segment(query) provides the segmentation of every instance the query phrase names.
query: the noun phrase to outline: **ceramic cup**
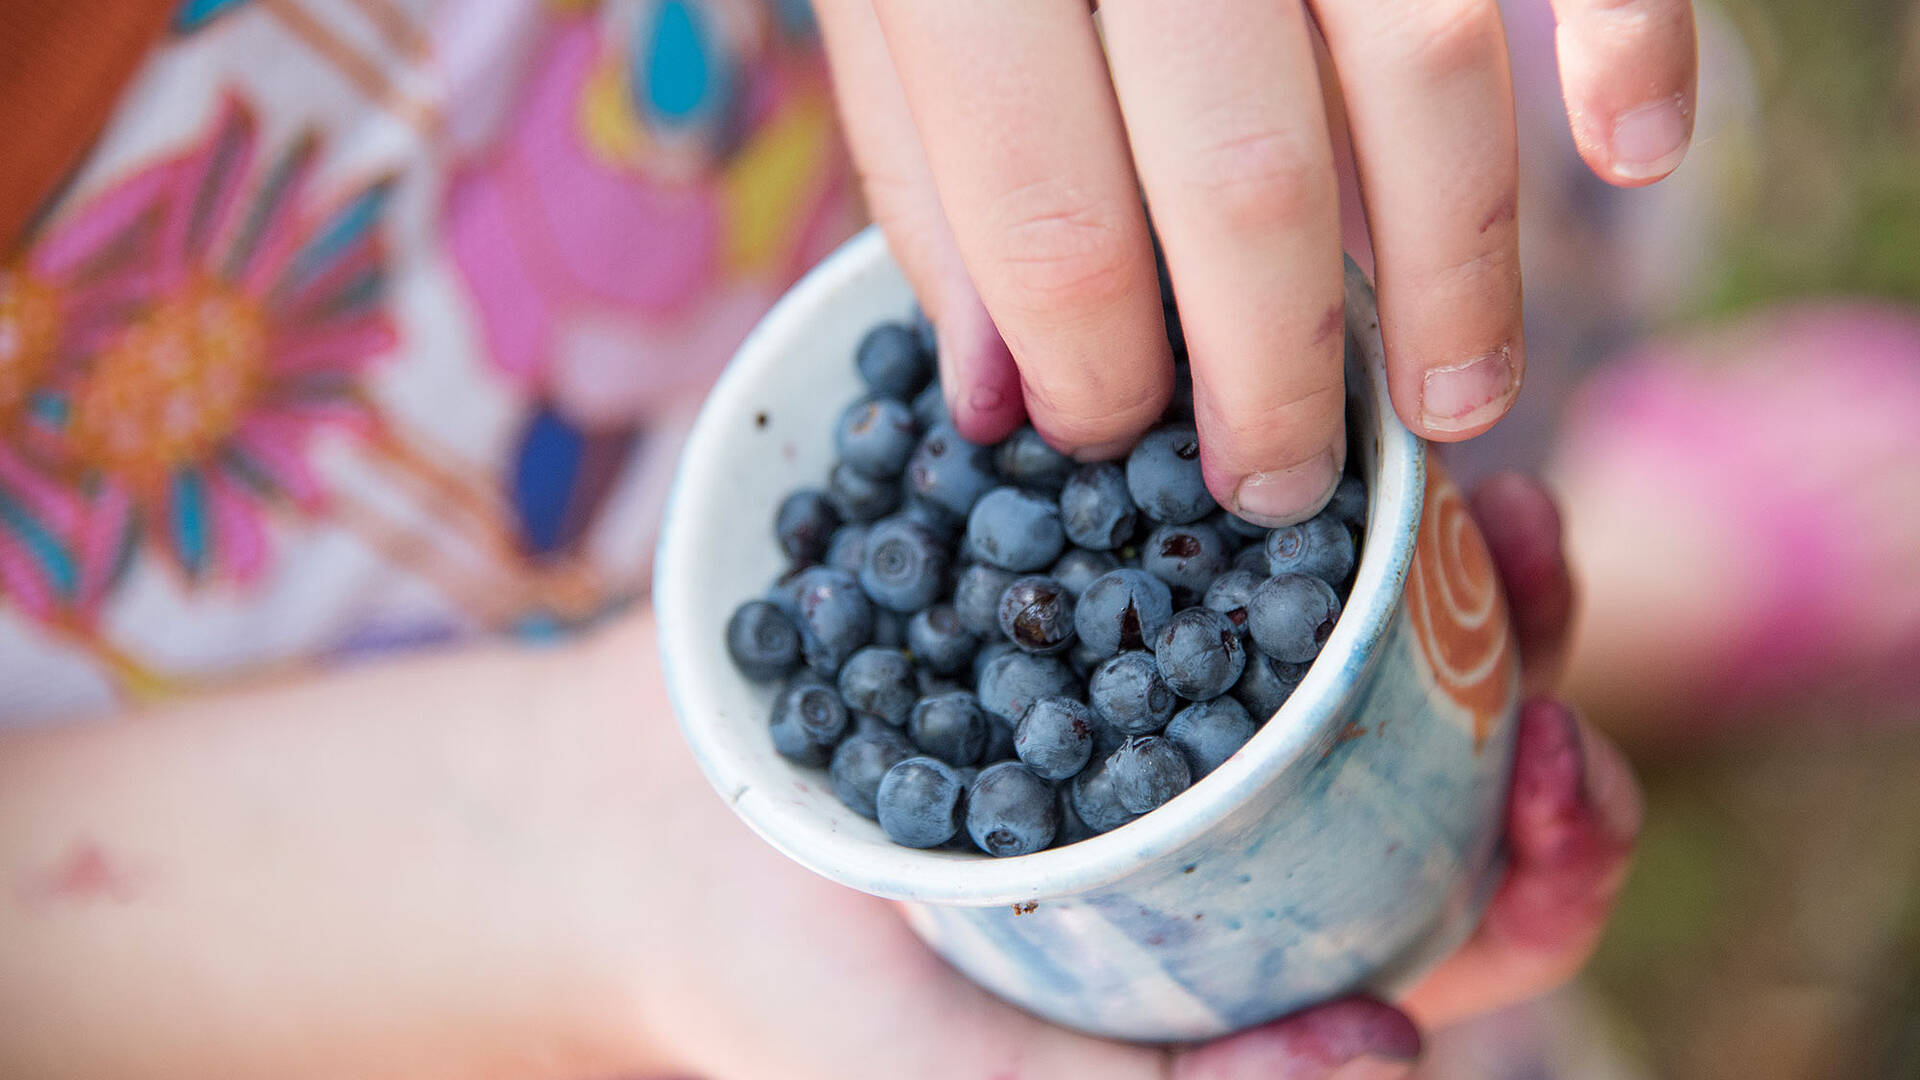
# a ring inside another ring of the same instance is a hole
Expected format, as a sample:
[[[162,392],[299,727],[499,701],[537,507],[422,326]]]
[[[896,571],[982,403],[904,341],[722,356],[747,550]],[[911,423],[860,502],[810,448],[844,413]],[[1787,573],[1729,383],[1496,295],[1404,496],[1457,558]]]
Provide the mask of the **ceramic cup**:
[[[1517,657],[1490,556],[1458,492],[1390,408],[1373,290],[1351,265],[1347,277],[1350,431],[1370,493],[1370,515],[1351,596],[1323,652],[1289,700],[1234,757],[1164,806],[1115,831],[1045,852],[1009,859],[900,847],[834,796],[823,772],[796,767],[774,752],[766,727],[773,691],[739,677],[723,649],[724,625],[737,603],[761,595],[784,564],[770,531],[774,507],[795,486],[823,484],[832,461],[833,419],[862,392],[852,360],[856,343],[876,321],[906,318],[914,298],[878,232],[854,238],[799,283],[751,334],[713,391],[686,445],[656,565],[655,600],[667,682],[688,743],[718,792],[757,833],[794,860],[843,885],[901,902],[912,926],[933,949],[992,992],[1056,1023],[1098,1035],[1142,1042],[1213,1038],[1356,989],[1393,995],[1460,943],[1476,923],[1502,868],[1501,829],[1519,694]]]

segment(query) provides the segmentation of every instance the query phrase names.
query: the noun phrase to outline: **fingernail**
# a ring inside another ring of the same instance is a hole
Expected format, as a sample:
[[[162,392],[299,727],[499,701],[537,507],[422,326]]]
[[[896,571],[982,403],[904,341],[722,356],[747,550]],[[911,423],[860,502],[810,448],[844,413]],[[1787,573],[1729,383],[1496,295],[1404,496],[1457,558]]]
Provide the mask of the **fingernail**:
[[[1677,166],[1684,155],[1689,132],[1679,95],[1668,99],[1649,103],[1626,111],[1615,119],[1611,139],[1611,159],[1613,171],[1622,179],[1639,180],[1662,177]]]
[[[984,414],[996,412],[1006,404],[1006,395],[997,388],[986,385],[977,385],[969,391],[967,405],[970,410],[978,414]]]
[[[1435,432],[1455,432],[1476,428],[1500,416],[1509,405],[1516,389],[1511,346],[1502,346],[1499,350],[1461,364],[1431,369],[1424,375],[1421,406],[1422,421],[1427,430]]]
[[[1252,474],[1242,480],[1235,491],[1233,512],[1248,521],[1271,528],[1293,524],[1311,517],[1327,502],[1339,480],[1339,470],[1331,450],[1309,461],[1289,468]]]

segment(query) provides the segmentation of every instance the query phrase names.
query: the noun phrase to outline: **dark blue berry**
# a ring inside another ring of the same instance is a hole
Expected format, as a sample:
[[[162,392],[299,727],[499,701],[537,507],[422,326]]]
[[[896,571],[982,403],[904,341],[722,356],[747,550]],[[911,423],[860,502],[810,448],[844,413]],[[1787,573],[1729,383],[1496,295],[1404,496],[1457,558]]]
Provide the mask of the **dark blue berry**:
[[[968,632],[986,641],[1000,638],[999,606],[1002,595],[1020,575],[980,564],[972,564],[961,571],[955,583],[952,602],[957,617]]]
[[[1126,649],[1150,649],[1173,611],[1170,592],[1166,583],[1140,569],[1122,568],[1103,575],[1087,586],[1076,602],[1075,627],[1080,640],[1092,650],[1104,656]]]
[[[1120,735],[1141,735],[1156,732],[1165,726],[1180,703],[1161,675],[1155,655],[1144,651],[1127,651],[1112,657],[1095,670],[1090,680],[1088,692],[1090,704],[1104,722]]]
[[[909,406],[893,398],[875,397],[855,402],[840,415],[835,432],[836,446],[842,461],[861,473],[877,479],[894,479],[901,475],[917,443],[917,423]]]
[[[1128,456],[1126,467],[1127,485],[1135,505],[1154,521],[1169,524],[1185,524],[1197,521],[1218,508],[1207,490],[1201,472],[1199,441],[1194,428],[1185,424],[1158,428],[1146,435]]]
[[[1016,759],[1013,744],[1014,726],[1000,717],[988,714],[988,738],[986,746],[980,758],[982,762],[989,764]]]
[[[998,485],[989,450],[969,442],[950,426],[943,425],[929,430],[909,462],[906,475],[911,492],[962,518],[966,517],[979,498]]]
[[[1061,583],[1070,597],[1077,599],[1094,580],[1111,570],[1119,568],[1119,560],[1111,552],[1097,551],[1081,548],[1071,548],[1058,559],[1048,571],[1048,575]]]
[[[876,605],[873,610],[874,626],[871,640],[871,644],[893,648],[905,648],[907,643],[907,633],[908,617],[899,613]]]
[[[989,739],[989,719],[972,694],[962,691],[924,698],[914,705],[908,723],[908,731],[913,741],[923,752],[956,766],[972,765],[980,760]]]
[[[1107,758],[1106,765],[1118,803],[1131,813],[1143,814],[1159,807],[1189,786],[1192,779],[1185,756],[1167,739],[1156,736],[1129,738]]]
[[[1263,541],[1269,530],[1265,527],[1246,520],[1224,509],[1207,520],[1224,535],[1238,544],[1250,541]]]
[[[1182,697],[1195,701],[1207,700],[1226,692],[1243,673],[1245,649],[1239,636],[1225,616],[1206,608],[1188,608],[1175,614],[1159,634],[1155,651],[1159,668],[1167,686]]]
[[[799,764],[814,766],[826,766],[836,744],[847,729],[849,722],[848,710],[832,687],[814,677],[795,678],[775,699],[770,716],[770,730],[775,749],[782,755]]]
[[[945,675],[955,675],[967,669],[978,646],[978,641],[961,623],[952,606],[941,604],[916,612],[908,621],[906,634],[908,647],[920,664],[933,671]]]
[[[1050,496],[1058,493],[1076,467],[1072,459],[1051,446],[1030,426],[1023,426],[1000,443],[996,449],[995,460],[1000,475],[1009,483],[1022,488],[1044,492]]]
[[[825,565],[842,571],[857,578],[864,556],[865,539],[869,528],[867,524],[854,522],[843,525],[834,532],[827,552],[823,560]]]
[[[1043,850],[1050,845],[1059,825],[1059,811],[1052,785],[1019,762],[1004,762],[983,769],[967,792],[966,831],[980,849],[996,857],[1018,856]]]
[[[923,756],[907,758],[893,765],[880,781],[875,798],[878,822],[890,838],[901,845],[916,848],[930,848],[945,843],[959,830],[964,785],[953,767],[937,759]]]
[[[1309,665],[1287,663],[1274,660],[1255,648],[1248,651],[1243,674],[1230,691],[1231,695],[1245,707],[1254,720],[1263,723],[1278,711],[1304,677]]]
[[[810,668],[823,675],[832,676],[855,651],[871,642],[873,626],[873,607],[857,581],[840,571],[816,565],[802,571],[787,584],[785,592],[793,607],[790,614],[801,633],[803,657]],[[777,607],[781,600],[773,599]]]
[[[1128,488],[1125,471],[1117,464],[1108,462],[1081,466],[1066,482],[1059,495],[1060,514],[1065,533],[1074,544],[1093,550],[1111,550],[1119,547],[1132,537],[1138,520],[1136,508]]]
[[[1155,528],[1142,544],[1140,552],[1142,568],[1168,584],[1175,607],[1185,607],[1198,604],[1212,581],[1231,567],[1231,549],[1223,536],[1211,526],[1197,522],[1184,525],[1162,525]]]
[[[971,661],[971,673],[975,686],[979,684],[985,670],[995,660],[1001,656],[1021,651],[1015,646],[996,634],[994,639],[982,644]]]
[[[950,546],[960,538],[965,526],[965,518],[951,513],[937,504],[913,494],[910,485],[903,482],[902,490],[906,493],[898,516],[923,528]]]
[[[1324,513],[1305,522],[1272,530],[1266,542],[1269,571],[1273,575],[1308,574],[1334,586],[1341,584],[1354,569],[1355,553],[1352,537],[1346,525],[1330,515]]]
[[[880,521],[868,532],[859,582],[876,604],[903,613],[911,613],[932,604],[945,587],[949,564],[948,552],[934,535],[907,520],[897,517]]]
[[[1188,706],[1177,713],[1167,725],[1165,737],[1185,755],[1192,779],[1197,780],[1211,772],[1231,756],[1254,735],[1255,725],[1244,707],[1232,697],[1221,697]]]
[[[1010,487],[1001,487],[988,492],[975,503],[968,518],[967,533],[968,548],[973,557],[986,564],[1017,572],[1031,572],[1045,568],[1058,558],[1065,545],[1058,508],[1052,499]]]
[[[947,693],[968,691],[967,685],[957,678],[934,673],[922,666],[916,665],[916,687],[921,698],[932,697]]]
[[[795,564],[817,563],[826,553],[833,533],[841,523],[841,516],[827,493],[813,489],[802,489],[787,495],[776,512],[775,531],[781,548]]]
[[[1080,697],[1083,686],[1069,667],[1056,657],[1035,655],[1016,650],[995,656],[981,671],[977,683],[977,698],[984,709],[1011,725],[1017,722],[1034,700],[1046,696]]]
[[[912,659],[903,650],[878,646],[869,646],[854,653],[838,672],[838,688],[842,699],[852,711],[874,716],[896,726],[904,723],[919,694]]]
[[[901,486],[894,480],[877,479],[853,469],[844,461],[835,465],[830,474],[828,491],[833,504],[843,520],[862,523],[874,521],[897,510],[903,498]]]
[[[1075,632],[1074,603],[1059,582],[1043,576],[1027,576],[1015,580],[1002,595],[998,613],[999,626],[1007,638],[1020,648],[1030,653],[1051,654],[1063,651],[1071,644]]]
[[[1065,655],[1069,664],[1078,676],[1084,680],[1090,677],[1092,672],[1107,658],[1091,648],[1077,638]]]
[[[1098,834],[1081,819],[1073,803],[1071,781],[1055,784],[1055,797],[1060,820],[1055,839],[1056,846],[1075,843]]]
[[[1292,663],[1307,663],[1315,658],[1331,633],[1341,610],[1340,598],[1325,581],[1317,577],[1300,574],[1286,574],[1271,578],[1257,589],[1249,604],[1249,631],[1257,647],[1272,658]]]
[[[856,365],[861,376],[874,393],[909,402],[934,376],[933,356],[922,348],[918,337],[910,326],[899,323],[882,323],[867,333],[856,349]]]
[[[919,427],[924,431],[943,425],[950,425],[951,419],[941,386],[936,382],[923,389],[914,399],[911,407]]]
[[[1270,575],[1264,541],[1249,545],[1240,549],[1233,558],[1232,569],[1249,571],[1263,578]]]
[[[1358,529],[1364,526],[1368,513],[1366,485],[1358,477],[1350,474],[1342,476],[1327,506],[1322,513],[1342,522],[1352,529]]]
[[[1120,803],[1111,772],[1106,757],[1093,762],[1073,779],[1069,787],[1072,804],[1076,813],[1087,828],[1096,833],[1104,833],[1132,821],[1138,816]]]
[[[751,681],[768,682],[783,678],[799,665],[801,648],[799,631],[788,617],[771,603],[756,600],[743,603],[730,617],[726,633],[727,648],[736,667]]]
[[[849,735],[834,750],[829,767],[829,779],[835,793],[846,806],[865,817],[876,817],[875,798],[881,779],[893,765],[915,754],[914,746],[892,728],[868,728]]]
[[[1079,701],[1069,697],[1049,696],[1036,699],[1028,708],[1015,729],[1014,748],[1019,759],[1042,777],[1049,780],[1065,780],[1078,773],[1086,764],[1092,755],[1096,720],[1091,708]]]
[[[1246,570],[1234,569],[1221,574],[1208,586],[1203,601],[1203,606],[1225,615],[1238,633],[1245,635],[1247,622],[1246,607],[1254,591],[1265,579],[1265,575]]]

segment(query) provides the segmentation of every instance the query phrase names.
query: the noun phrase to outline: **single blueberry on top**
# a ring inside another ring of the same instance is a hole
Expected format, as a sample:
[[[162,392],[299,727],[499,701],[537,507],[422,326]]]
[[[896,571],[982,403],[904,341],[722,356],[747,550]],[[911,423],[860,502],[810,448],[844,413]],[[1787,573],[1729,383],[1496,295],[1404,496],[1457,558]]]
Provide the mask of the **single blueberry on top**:
[[[1238,633],[1245,634],[1247,622],[1246,606],[1255,590],[1265,579],[1265,575],[1242,569],[1234,569],[1220,575],[1208,586],[1202,605],[1225,615]]]
[[[825,565],[842,571],[857,578],[864,558],[865,540],[869,527],[866,523],[851,522],[840,526],[833,534],[824,561]]]
[[[849,713],[832,687],[811,677],[801,677],[794,680],[775,697],[769,720],[771,737],[777,752],[798,764],[820,766],[827,765],[834,747],[849,725]]]
[[[1070,697],[1047,696],[1036,699],[1028,708],[1015,728],[1014,749],[1019,759],[1042,777],[1049,780],[1065,780],[1077,774],[1086,764],[1092,755],[1096,718],[1088,706]]]
[[[1123,649],[1150,649],[1173,610],[1170,591],[1165,583],[1145,571],[1123,567],[1103,575],[1087,586],[1075,604],[1075,629],[1081,641],[1100,655],[1111,655]]]
[[[998,615],[999,625],[1006,637],[1023,650],[1034,653],[1051,654],[1063,651],[1071,644],[1075,631],[1074,602],[1058,582],[1042,576],[1027,576],[1015,580],[1002,595]]]
[[[1061,583],[1071,597],[1077,599],[1092,582],[1102,575],[1120,567],[1119,559],[1110,552],[1089,550],[1084,548],[1070,548],[1058,559],[1048,571],[1048,575]]]
[[[977,640],[961,623],[954,609],[950,605],[938,604],[917,612],[909,619],[907,627],[907,646],[921,665],[933,671],[945,675],[955,675],[967,669],[978,646]]]
[[[1167,739],[1157,736],[1129,738],[1107,758],[1106,768],[1120,806],[1135,814],[1148,813],[1190,786],[1191,776],[1185,755]]]
[[[958,831],[961,818],[962,795],[966,788],[953,766],[932,757],[911,757],[898,762],[887,771],[877,788],[875,801],[878,822],[890,838],[901,845],[916,848],[929,848],[945,843]]]
[[[1069,667],[1056,657],[1037,655],[1014,650],[995,657],[982,668],[977,683],[977,697],[983,708],[1009,725],[1016,723],[1033,701],[1044,696],[1079,697],[1083,690],[1082,684]]]
[[[783,677],[799,665],[801,648],[799,631],[788,617],[771,603],[755,600],[741,604],[729,619],[726,634],[728,652],[735,665],[748,679],[758,682],[769,682]]]
[[[780,547],[792,561],[798,564],[816,563],[825,555],[833,533],[841,523],[841,517],[827,493],[814,489],[801,489],[791,493],[781,503],[776,513],[775,530]]]
[[[1064,532],[1075,545],[1094,550],[1109,550],[1120,547],[1133,535],[1137,520],[1136,508],[1128,489],[1125,472],[1117,463],[1105,462],[1082,466],[1069,477],[1060,492],[1058,501]]]
[[[1303,678],[1310,665],[1276,661],[1256,648],[1248,651],[1242,676],[1228,692],[1248,710],[1251,717],[1262,723],[1277,713]]]
[[[989,736],[989,718],[971,693],[960,691],[924,698],[914,705],[908,723],[908,731],[914,743],[925,753],[957,766],[970,766],[979,761],[986,748]]]
[[[800,631],[803,658],[812,671],[832,677],[851,654],[871,641],[873,629],[873,607],[857,581],[837,569],[815,565],[800,572],[769,598],[778,607],[784,602],[792,604],[789,614]]]
[[[845,662],[838,674],[838,687],[841,699],[855,712],[875,716],[897,727],[904,723],[918,696],[917,680],[911,658],[901,649],[878,646],[868,646],[857,651]]]
[[[859,583],[875,603],[901,613],[911,613],[932,604],[945,587],[949,564],[948,551],[932,533],[902,518],[887,518],[874,525],[867,535]]]
[[[929,430],[909,461],[906,476],[911,492],[962,518],[967,516],[978,499],[998,484],[988,449],[969,442],[948,424]]]
[[[1221,697],[1187,706],[1175,715],[1165,729],[1165,737],[1185,755],[1192,779],[1196,780],[1207,775],[1230,757],[1253,736],[1256,729],[1244,706],[1231,697]]]
[[[1270,574],[1309,574],[1335,586],[1343,583],[1354,568],[1355,554],[1353,540],[1347,526],[1336,518],[1324,513],[1302,523],[1272,530],[1265,542]]]
[[[832,503],[843,520],[858,523],[872,522],[893,512],[898,508],[903,498],[902,486],[895,480],[878,479],[854,469],[843,461],[834,466],[830,473],[828,491]]]
[[[982,769],[967,792],[966,831],[980,849],[995,857],[1009,857],[1041,851],[1051,844],[1059,825],[1059,810],[1052,785],[1019,762],[1004,762]]]
[[[1058,493],[1076,467],[1072,459],[1051,446],[1030,426],[1023,426],[1010,435],[997,446],[995,458],[999,473],[1008,483],[1026,489],[1043,492],[1050,496]]]
[[[1176,613],[1162,630],[1157,640],[1156,657],[1163,679],[1174,692],[1189,700],[1204,701],[1226,692],[1243,673],[1245,650],[1240,638],[1224,615],[1206,608],[1189,608]]]
[[[1141,735],[1160,731],[1180,703],[1164,680],[1154,654],[1143,651],[1127,651],[1110,658],[1094,671],[1089,684],[1089,702],[1104,722],[1120,735]]]
[[[1162,525],[1155,528],[1142,544],[1140,554],[1142,568],[1168,584],[1175,607],[1186,607],[1198,604],[1211,582],[1231,567],[1231,549],[1221,533],[1205,523],[1196,522],[1184,525]]]
[[[972,556],[983,563],[1012,571],[1031,572],[1045,568],[1058,558],[1066,543],[1057,506],[1052,499],[1010,487],[1001,487],[988,492],[975,503],[968,518],[967,541]]]
[[[1317,577],[1300,574],[1284,574],[1269,579],[1258,588],[1249,602],[1249,631],[1258,649],[1275,659],[1292,663],[1307,663],[1314,659],[1330,635],[1341,610],[1340,598],[1325,581]]]
[[[1183,425],[1171,425],[1150,431],[1130,453],[1125,469],[1128,489],[1136,506],[1155,521],[1168,524],[1185,524],[1197,521],[1218,508],[1207,490],[1201,472],[1199,441],[1195,428]]]
[[[952,601],[955,614],[967,631],[979,638],[990,641],[1000,638],[999,609],[1001,597],[1019,575],[982,564],[972,564],[963,569],[955,582]]]
[[[922,349],[917,336],[909,325],[889,322],[877,325],[864,336],[856,350],[856,366],[861,376],[874,393],[909,402],[934,377],[933,357]]]
[[[882,778],[893,765],[915,754],[913,745],[892,728],[868,728],[849,735],[834,750],[829,767],[829,779],[835,793],[846,806],[869,819],[876,817],[875,797]]]
[[[886,397],[870,397],[851,404],[839,417],[835,432],[836,446],[842,461],[862,473],[880,480],[900,477],[917,444],[917,423],[910,407],[901,401]]]

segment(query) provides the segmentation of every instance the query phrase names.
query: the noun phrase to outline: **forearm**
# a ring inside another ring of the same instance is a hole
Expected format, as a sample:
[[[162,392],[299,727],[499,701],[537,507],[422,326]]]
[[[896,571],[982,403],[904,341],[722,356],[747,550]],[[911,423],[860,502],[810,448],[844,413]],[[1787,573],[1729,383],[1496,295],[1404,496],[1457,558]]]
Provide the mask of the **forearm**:
[[[80,727],[0,740],[0,1076],[395,1076],[596,1075],[647,1067],[631,974],[643,964],[646,859],[630,842],[665,793],[651,788],[643,761],[673,738],[654,672],[651,624],[636,618],[596,640],[542,651],[502,647],[410,659],[290,685],[242,691]]]

